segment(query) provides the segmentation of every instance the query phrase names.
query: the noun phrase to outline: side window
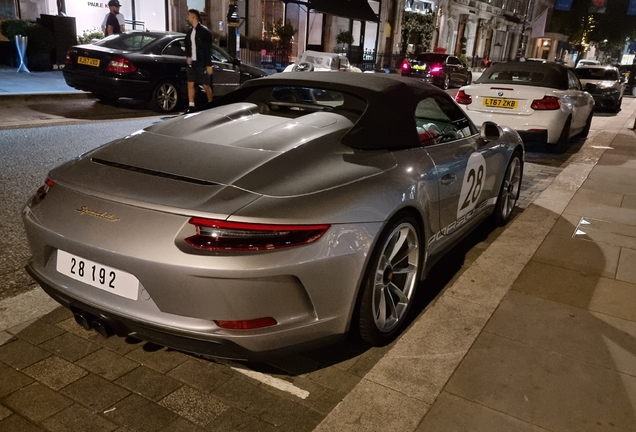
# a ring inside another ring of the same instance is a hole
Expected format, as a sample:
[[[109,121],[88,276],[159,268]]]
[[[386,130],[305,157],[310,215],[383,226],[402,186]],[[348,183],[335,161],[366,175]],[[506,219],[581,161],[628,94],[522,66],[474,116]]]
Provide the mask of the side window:
[[[568,88],[571,90],[581,90],[581,87],[579,79],[576,76],[572,71],[568,70]]]
[[[175,40],[165,47],[161,55],[168,55],[186,57],[185,44],[184,40]]]
[[[447,63],[451,65],[461,65],[461,63],[457,58],[453,57],[449,57]]]
[[[421,144],[425,146],[454,141],[476,134],[477,130],[472,123],[458,106],[452,101],[442,97],[427,97],[419,102],[416,108],[415,115],[416,125]]]
[[[212,46],[212,60],[215,61],[225,63],[230,63],[231,61],[227,54],[226,54],[219,49],[213,45]]]

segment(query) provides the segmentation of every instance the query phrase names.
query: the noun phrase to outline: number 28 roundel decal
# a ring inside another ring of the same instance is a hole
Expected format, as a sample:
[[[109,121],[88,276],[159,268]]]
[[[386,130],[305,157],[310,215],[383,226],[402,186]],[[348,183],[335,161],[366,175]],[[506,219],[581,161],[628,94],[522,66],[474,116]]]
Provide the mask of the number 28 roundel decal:
[[[473,153],[470,157],[468,161],[463,180],[458,207],[457,218],[460,218],[475,208],[480,201],[480,196],[483,189],[486,178],[486,163],[484,157],[479,153]]]

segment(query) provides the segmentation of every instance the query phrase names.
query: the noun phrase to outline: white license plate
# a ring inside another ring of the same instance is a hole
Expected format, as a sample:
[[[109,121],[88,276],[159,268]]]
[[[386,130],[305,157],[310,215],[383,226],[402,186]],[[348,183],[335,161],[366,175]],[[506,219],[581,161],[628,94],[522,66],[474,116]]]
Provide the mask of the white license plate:
[[[121,270],[116,269],[73,255],[58,249],[57,257],[56,270],[61,273],[71,278],[92,286],[129,299],[138,300],[139,282],[135,276]]]

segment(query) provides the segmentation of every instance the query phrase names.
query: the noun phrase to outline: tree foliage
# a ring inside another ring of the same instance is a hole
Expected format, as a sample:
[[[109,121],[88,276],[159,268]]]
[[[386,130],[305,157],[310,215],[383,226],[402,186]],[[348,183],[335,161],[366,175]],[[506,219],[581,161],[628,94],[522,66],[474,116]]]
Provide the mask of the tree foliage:
[[[416,53],[431,50],[431,44],[433,33],[435,29],[435,14],[432,13],[424,14],[408,11],[404,11],[402,23],[401,44],[401,54],[405,55],[409,44],[413,44]]]
[[[591,43],[600,43],[606,40],[609,47],[622,47],[627,39],[633,39],[636,35],[636,16],[627,16],[629,0],[606,0],[605,13],[590,13],[591,0],[573,0],[571,11],[554,11],[547,30],[551,32],[561,33],[569,36],[569,43],[574,46],[580,46],[582,42]]]
[[[278,38],[278,42],[280,47],[284,49],[290,49],[293,38],[297,32],[289,22],[283,24],[282,20],[280,20],[273,26],[273,35]]]

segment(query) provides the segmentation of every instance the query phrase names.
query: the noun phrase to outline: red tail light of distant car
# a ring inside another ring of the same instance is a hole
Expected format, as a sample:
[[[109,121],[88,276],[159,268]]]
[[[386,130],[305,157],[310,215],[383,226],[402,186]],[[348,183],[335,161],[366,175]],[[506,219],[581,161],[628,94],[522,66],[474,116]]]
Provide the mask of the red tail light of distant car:
[[[531,108],[535,110],[556,110],[560,109],[560,98],[551,96],[546,96],[543,98],[538,100],[534,100],[531,105]]]
[[[472,103],[472,97],[464,92],[463,90],[459,90],[455,96],[455,100],[457,103],[467,105]]]

